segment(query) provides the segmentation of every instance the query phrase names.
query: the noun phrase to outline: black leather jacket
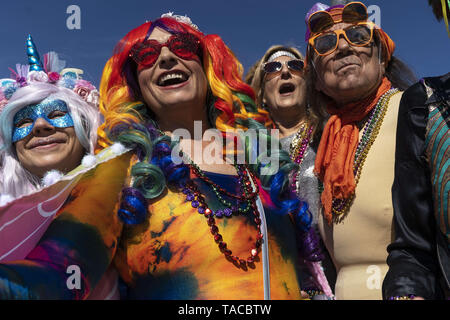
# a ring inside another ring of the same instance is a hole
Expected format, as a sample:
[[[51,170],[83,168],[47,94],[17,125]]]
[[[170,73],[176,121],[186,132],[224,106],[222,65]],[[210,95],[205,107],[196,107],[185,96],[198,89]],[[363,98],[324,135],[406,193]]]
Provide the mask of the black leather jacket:
[[[387,248],[389,254],[387,260],[389,270],[383,282],[383,298],[388,299],[393,296],[400,296],[412,294],[427,299],[442,299],[447,296],[450,289],[450,258],[448,241],[437,225],[433,209],[432,190],[429,165],[425,157],[425,135],[429,112],[428,105],[438,102],[441,104],[450,103],[450,73],[442,77],[426,78],[426,83],[435,90],[439,90],[440,94],[434,94],[429,98],[422,83],[418,83],[409,88],[403,95],[400,106],[397,131],[396,150],[395,177],[392,192],[394,212],[395,241]]]

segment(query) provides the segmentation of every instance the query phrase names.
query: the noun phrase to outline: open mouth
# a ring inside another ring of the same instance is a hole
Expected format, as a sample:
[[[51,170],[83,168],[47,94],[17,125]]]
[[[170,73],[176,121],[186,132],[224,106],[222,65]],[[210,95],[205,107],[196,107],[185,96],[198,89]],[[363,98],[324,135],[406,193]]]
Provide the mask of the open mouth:
[[[171,86],[179,84],[186,82],[189,78],[189,77],[185,72],[177,70],[173,71],[167,72],[159,76],[158,80],[157,82],[158,86],[164,87]]]
[[[284,94],[288,94],[293,92],[294,90],[295,92],[295,85],[294,85],[291,83],[284,83],[286,84],[282,84],[279,89],[279,93],[283,95]]]

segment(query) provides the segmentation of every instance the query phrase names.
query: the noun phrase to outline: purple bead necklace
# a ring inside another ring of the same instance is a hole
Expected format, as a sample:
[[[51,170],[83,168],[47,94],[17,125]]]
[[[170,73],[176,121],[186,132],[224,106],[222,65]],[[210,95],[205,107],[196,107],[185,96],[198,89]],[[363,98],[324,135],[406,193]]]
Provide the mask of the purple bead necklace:
[[[239,183],[244,195],[240,196],[231,194],[210,180],[201,170],[198,166],[190,165],[191,171],[194,175],[207,183],[215,191],[216,195],[219,193],[230,195],[242,202],[247,202],[252,210],[254,217],[254,221],[257,227],[256,239],[250,251],[250,255],[245,260],[237,256],[228,248],[227,243],[223,241],[223,236],[220,234],[218,226],[216,224],[215,217],[219,218],[224,216],[229,218],[234,214],[243,213],[237,208],[227,208],[215,211],[211,210],[206,202],[205,197],[192,180],[180,184],[180,189],[186,196],[186,201],[190,201],[193,208],[197,209],[197,212],[205,217],[211,233],[220,250],[228,260],[244,270],[248,267],[254,267],[254,263],[258,258],[262,243],[263,236],[261,230],[261,226],[262,222],[260,218],[260,214],[256,202],[258,193],[258,189],[255,178],[245,166],[238,166],[237,169],[239,177]],[[252,184],[250,178],[256,187],[256,191],[249,191]]]

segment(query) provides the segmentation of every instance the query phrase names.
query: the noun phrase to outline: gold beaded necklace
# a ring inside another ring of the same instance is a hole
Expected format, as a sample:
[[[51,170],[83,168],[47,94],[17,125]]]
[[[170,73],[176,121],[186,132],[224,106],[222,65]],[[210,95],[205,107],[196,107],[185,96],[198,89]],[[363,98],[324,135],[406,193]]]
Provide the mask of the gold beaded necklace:
[[[293,139],[290,144],[290,148],[289,153],[292,161],[296,162],[297,164],[301,163],[305,145],[308,146],[311,135],[313,129],[312,125],[307,123],[303,123],[295,135]]]
[[[399,91],[398,89],[389,89],[379,100],[376,106],[370,116],[364,128],[363,134],[358,144],[355,156],[353,167],[356,185],[358,184],[362,171],[363,166],[369,151],[379,133],[382,124],[387,111],[387,110],[391,97]],[[333,222],[338,223],[342,221],[348,213],[349,210],[355,198],[355,191],[349,198],[343,199],[333,199],[332,208]],[[323,189],[323,184],[319,179],[319,193],[322,193]]]

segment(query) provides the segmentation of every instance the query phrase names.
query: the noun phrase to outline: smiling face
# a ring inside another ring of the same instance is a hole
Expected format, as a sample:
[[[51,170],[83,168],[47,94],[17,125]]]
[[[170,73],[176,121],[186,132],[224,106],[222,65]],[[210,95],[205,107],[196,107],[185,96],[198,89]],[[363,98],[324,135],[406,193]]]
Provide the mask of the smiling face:
[[[319,57],[316,54],[313,59],[317,76],[316,89],[326,94],[339,104],[344,104],[360,100],[370,95],[380,84],[385,72],[385,63],[379,61],[379,49],[375,44],[373,40],[368,46],[359,47],[350,45],[342,35],[339,40],[337,49],[329,55]],[[347,23],[338,23],[328,30],[332,31],[345,28],[351,25]]]
[[[207,91],[207,80],[201,64],[198,59],[190,60],[184,60],[169,50],[168,46],[163,46],[161,50],[160,54],[153,66],[138,72],[138,80],[142,96],[147,105],[155,114],[157,119],[164,118],[175,112],[181,116],[185,113],[203,112]],[[161,29],[155,28],[149,37],[149,40],[156,40],[163,45],[173,35]]]
[[[25,118],[16,124],[16,128],[23,129],[29,126],[33,126],[28,135],[14,143],[15,150],[20,164],[31,173],[41,178],[50,170],[57,170],[66,173],[77,167],[80,163],[85,151],[78,139],[73,126],[62,128],[56,127],[43,118],[40,117],[34,120]],[[57,121],[67,115],[63,111],[55,110],[47,115],[51,122]]]
[[[284,56],[280,56],[272,61],[276,61],[281,62],[283,66],[281,71],[267,74],[264,77],[263,83],[264,93],[262,101],[268,107],[269,111],[282,112],[286,112],[290,109],[297,108],[303,108],[305,104],[305,95],[306,85],[303,77],[303,73],[299,71],[291,70],[287,67],[286,62],[293,59],[292,57]]]

